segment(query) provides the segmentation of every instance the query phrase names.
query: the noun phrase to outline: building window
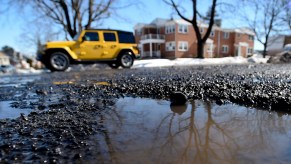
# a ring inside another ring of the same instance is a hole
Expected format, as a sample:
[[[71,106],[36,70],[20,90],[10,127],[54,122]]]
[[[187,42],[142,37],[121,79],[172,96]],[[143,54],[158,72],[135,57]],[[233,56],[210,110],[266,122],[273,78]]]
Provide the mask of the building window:
[[[175,25],[168,25],[170,26],[166,26],[166,34],[174,33],[175,31]]]
[[[211,30],[210,37],[214,37],[215,36],[215,32],[213,30],[212,32]]]
[[[224,39],[228,39],[229,37],[229,32],[223,32],[223,37]]]
[[[176,46],[174,41],[170,42],[166,42],[166,51],[175,51],[175,48]]]
[[[248,54],[252,54],[253,53],[253,49],[252,48],[248,48]]]
[[[240,32],[239,34],[238,32],[237,37],[240,38],[241,36]]]
[[[179,41],[178,44],[178,50],[181,51],[188,51],[188,42],[184,41]]]
[[[253,41],[254,40],[254,36],[250,35],[249,36],[249,40]]]
[[[186,25],[179,25],[179,30],[178,28],[179,33],[188,33],[188,26]]]
[[[223,45],[222,48],[222,53],[228,53],[228,46],[227,45]]]

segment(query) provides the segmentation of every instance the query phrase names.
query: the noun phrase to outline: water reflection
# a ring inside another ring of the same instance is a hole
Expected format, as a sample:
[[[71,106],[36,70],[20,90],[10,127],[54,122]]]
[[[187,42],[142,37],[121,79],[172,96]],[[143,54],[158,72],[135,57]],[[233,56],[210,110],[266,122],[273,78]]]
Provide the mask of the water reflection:
[[[5,118],[13,119],[19,117],[22,112],[24,114],[27,115],[33,110],[29,109],[24,109],[12,108],[10,104],[13,102],[11,101],[0,101],[0,119],[7,119]]]
[[[114,112],[103,118],[105,139],[103,144],[107,146],[107,152],[100,155],[100,159],[108,159],[114,163],[215,163],[290,163],[291,159],[291,118],[287,115],[247,108],[230,104],[221,106],[209,102],[193,101],[187,105],[179,108],[171,106],[169,101],[158,101],[149,99],[127,98],[118,100]],[[105,154],[110,155],[105,157]]]

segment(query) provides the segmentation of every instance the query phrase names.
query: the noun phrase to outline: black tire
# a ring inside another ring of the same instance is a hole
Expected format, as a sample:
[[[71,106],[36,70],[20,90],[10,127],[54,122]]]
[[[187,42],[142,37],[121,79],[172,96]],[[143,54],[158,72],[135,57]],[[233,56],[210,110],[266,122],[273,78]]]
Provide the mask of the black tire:
[[[132,67],[133,63],[134,63],[134,59],[132,55],[128,52],[125,52],[123,53],[119,56],[118,61],[121,67],[122,66],[124,68],[128,68]]]
[[[55,52],[50,55],[48,64],[47,68],[51,70],[52,71],[64,71],[69,67],[70,63],[70,61],[68,57],[65,53],[61,52]]]
[[[113,69],[118,69],[120,66],[118,62],[111,62],[113,63],[108,63],[108,66],[112,68]]]

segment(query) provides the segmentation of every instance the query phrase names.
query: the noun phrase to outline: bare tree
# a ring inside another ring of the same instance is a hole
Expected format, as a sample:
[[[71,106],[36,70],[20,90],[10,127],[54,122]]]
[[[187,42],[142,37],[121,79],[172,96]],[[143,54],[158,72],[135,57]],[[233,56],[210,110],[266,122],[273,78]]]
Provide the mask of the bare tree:
[[[25,22],[24,26],[22,27],[21,28],[21,32],[18,38],[17,37],[17,42],[21,48],[23,50],[27,53],[31,53],[31,54],[35,53],[35,49],[37,51],[36,54],[40,53],[39,50],[44,42],[58,40],[62,37],[63,30],[54,28],[49,25],[53,22],[49,21],[33,20],[31,21]]]
[[[212,0],[212,3],[210,7],[209,18],[208,16],[209,21],[207,30],[205,35],[202,35],[199,28],[199,18],[203,17],[199,11],[198,10],[197,3],[198,5],[198,0],[192,0],[193,15],[192,19],[188,19],[187,16],[182,14],[182,10],[181,6],[177,5],[179,4],[173,0],[164,0],[165,3],[172,6],[179,16],[184,20],[192,24],[193,28],[194,28],[197,40],[197,57],[200,58],[204,58],[204,46],[212,30],[212,28],[214,24],[214,18],[216,13],[217,1],[218,0]]]
[[[286,13],[282,16],[282,20],[288,25],[290,30],[291,30],[291,1],[289,0],[283,0],[283,7],[284,5],[283,9],[285,10],[284,12]]]
[[[31,2],[40,13],[54,21],[57,24],[61,25],[65,31],[69,36],[73,38],[78,32],[85,28],[90,28],[93,22],[97,22],[110,16],[112,4],[117,0],[104,0],[100,1],[92,0],[48,0],[50,1],[44,0],[37,0],[32,2]]]
[[[284,13],[283,6],[284,8],[284,0],[267,0],[262,3],[262,1],[260,0],[245,0],[238,2],[241,3],[240,8],[242,9],[242,13],[241,15],[246,22],[247,22],[249,26],[254,32],[257,39],[264,47],[263,52],[263,53],[264,58],[267,54],[267,49],[269,42],[269,38],[272,34],[280,32],[283,30],[282,17]]]
[[[118,20],[127,21],[118,12],[131,6],[138,7],[143,4],[139,1],[127,0],[129,1],[115,0],[16,0],[2,0],[0,7],[0,14],[6,15],[4,18],[8,19],[9,13],[13,12],[19,14],[16,18],[24,18],[23,20],[25,24],[20,35],[20,39],[17,39],[18,43],[26,49],[29,49],[29,53],[37,47],[45,42],[49,40],[62,39],[68,39],[74,38],[75,35],[84,29],[94,28],[99,26],[108,18],[118,18]],[[22,21],[18,19],[17,19],[17,21]]]
[[[60,25],[66,34],[67,34],[72,38],[79,32],[84,29],[90,28],[94,25],[100,25],[103,20],[109,17],[116,12],[116,10],[124,8],[129,6],[131,4],[125,4],[122,6],[113,5],[120,1],[116,0],[66,0],[21,0],[17,1],[11,0],[9,4],[15,4],[22,7],[31,6],[34,11],[35,9],[35,15],[39,18],[43,19],[47,18],[55,24]]]

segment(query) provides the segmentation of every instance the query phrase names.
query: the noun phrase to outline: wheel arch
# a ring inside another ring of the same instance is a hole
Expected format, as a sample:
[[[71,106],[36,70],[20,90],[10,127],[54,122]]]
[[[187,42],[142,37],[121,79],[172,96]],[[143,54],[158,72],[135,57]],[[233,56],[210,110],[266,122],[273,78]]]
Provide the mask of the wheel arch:
[[[133,59],[137,59],[136,58],[132,50],[130,49],[122,49],[118,54],[117,59],[119,59],[123,53],[129,52],[130,54],[133,58]]]
[[[54,53],[55,52],[61,52],[67,55],[70,60],[70,62],[74,62],[75,59],[77,59],[77,57],[70,49],[66,48],[49,48],[51,49],[47,49],[45,53],[47,54],[45,55],[49,55],[48,56]]]

